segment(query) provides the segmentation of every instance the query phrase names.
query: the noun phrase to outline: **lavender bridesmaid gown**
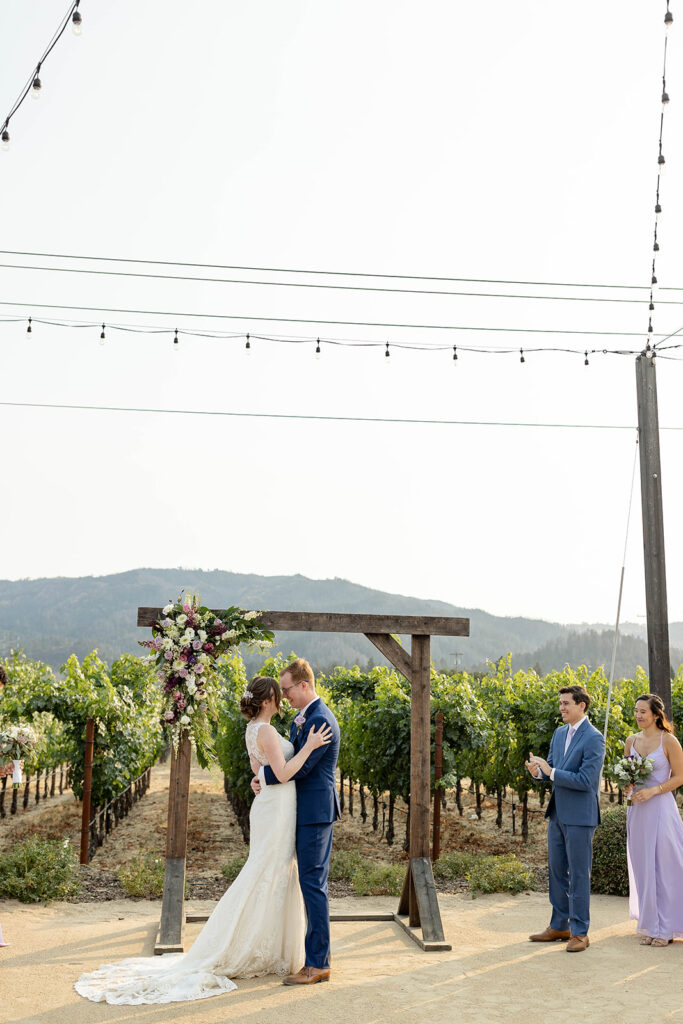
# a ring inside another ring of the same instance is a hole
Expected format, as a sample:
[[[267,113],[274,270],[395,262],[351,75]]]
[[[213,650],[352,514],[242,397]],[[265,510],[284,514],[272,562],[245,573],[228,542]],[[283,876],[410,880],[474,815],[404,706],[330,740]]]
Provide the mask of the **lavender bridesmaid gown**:
[[[670,939],[683,936],[683,825],[673,792],[668,792],[651,797],[646,803],[630,805],[627,814],[627,846],[630,892],[630,917],[638,921],[637,933],[655,938]],[[660,746],[648,756],[655,764],[646,786],[655,786],[668,780],[671,773],[670,764],[663,751],[663,734]]]

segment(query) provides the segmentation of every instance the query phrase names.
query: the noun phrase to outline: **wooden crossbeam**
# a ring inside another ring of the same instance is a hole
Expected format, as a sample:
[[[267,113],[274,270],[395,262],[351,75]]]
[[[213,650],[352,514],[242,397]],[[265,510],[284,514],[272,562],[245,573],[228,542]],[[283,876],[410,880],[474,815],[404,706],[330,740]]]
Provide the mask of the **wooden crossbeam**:
[[[359,614],[351,613],[264,611],[260,614],[259,621],[266,629],[286,631],[323,632],[339,632],[381,634],[418,635],[469,636],[469,619],[443,616],[424,616]],[[149,627],[162,617],[162,608],[140,607],[138,611],[138,627]],[[221,610],[215,609],[214,613],[220,616]]]

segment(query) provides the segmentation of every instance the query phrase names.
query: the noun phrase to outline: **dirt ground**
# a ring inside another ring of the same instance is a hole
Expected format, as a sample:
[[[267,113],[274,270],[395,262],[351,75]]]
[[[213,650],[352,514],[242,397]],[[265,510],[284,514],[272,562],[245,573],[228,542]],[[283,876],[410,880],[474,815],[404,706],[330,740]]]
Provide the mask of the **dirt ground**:
[[[332,924],[333,972],[330,983],[300,990],[283,987],[275,977],[238,981],[237,991],[195,1003],[164,1006],[110,1006],[90,1003],[77,995],[71,986],[81,973],[126,956],[151,955],[158,922],[159,903],[120,901],[92,905],[60,904],[44,907],[7,902],[0,907],[4,936],[11,946],[0,950],[0,1024],[98,1024],[103,1021],[163,1024],[170,1020],[190,1024],[299,1024],[303,1020],[333,1024],[530,1024],[565,1024],[569,1015],[587,1024],[623,1024],[628,1021],[646,1021],[650,1024],[683,1022],[683,941],[660,949],[638,945],[625,898],[593,897],[590,949],[578,955],[567,954],[563,944],[530,944],[527,935],[547,923],[549,906],[544,893],[489,895],[473,900],[466,894],[439,896],[446,938],[454,946],[451,952],[424,953],[392,922],[348,922]],[[334,899],[332,911],[395,909],[394,898]],[[188,925],[186,938],[189,946],[201,925]],[[214,904],[190,903],[189,910],[210,909]]]
[[[194,765],[191,774],[188,832],[187,873],[190,896],[197,898],[218,898],[227,886],[219,869],[223,863],[247,852],[238,824],[225,796],[221,773],[205,771]],[[169,764],[153,767],[150,789],[97,851],[84,875],[83,900],[122,898],[126,895],[116,879],[116,870],[143,850],[151,850],[163,856],[165,849]],[[463,792],[463,817],[459,816],[452,793],[448,795],[446,810],[442,814],[442,851],[454,849],[486,853],[516,852],[521,860],[535,868],[541,879],[546,862],[546,843],[543,813],[534,801],[530,814],[530,834],[527,842],[520,837],[521,815],[517,809],[515,835],[512,831],[512,808],[509,802],[505,804],[503,826],[499,830],[495,825],[496,809],[494,800],[484,799],[481,820],[476,819],[474,794]],[[51,838],[70,838],[76,850],[80,847],[81,808],[70,792],[31,805],[28,810],[6,818],[0,824],[0,853],[14,843],[33,834]],[[334,849],[355,849],[375,861],[396,862],[406,858],[403,849],[406,821],[405,808],[398,802],[395,818],[395,841],[391,846],[385,842],[386,810],[380,805],[378,831],[372,830],[372,801],[367,801],[368,820],[362,823],[357,790],[354,799],[354,817],[348,812],[348,786],[345,786],[345,812],[335,829]],[[336,895],[350,893],[348,885],[336,885]]]

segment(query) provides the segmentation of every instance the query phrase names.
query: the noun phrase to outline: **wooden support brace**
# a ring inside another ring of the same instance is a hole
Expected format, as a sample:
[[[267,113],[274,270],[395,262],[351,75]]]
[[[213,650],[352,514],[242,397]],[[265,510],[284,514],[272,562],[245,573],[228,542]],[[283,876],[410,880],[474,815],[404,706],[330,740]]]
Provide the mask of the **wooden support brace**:
[[[185,732],[180,741],[177,753],[173,751],[171,757],[165,872],[161,919],[154,951],[156,955],[174,952],[183,952],[185,869],[190,770],[191,764],[191,746],[189,735]]]

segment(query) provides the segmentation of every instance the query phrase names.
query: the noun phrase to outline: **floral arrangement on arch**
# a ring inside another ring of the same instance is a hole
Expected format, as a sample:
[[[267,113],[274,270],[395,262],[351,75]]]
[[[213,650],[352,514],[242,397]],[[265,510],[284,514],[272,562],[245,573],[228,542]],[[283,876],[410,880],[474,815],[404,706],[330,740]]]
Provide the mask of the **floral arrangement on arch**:
[[[37,740],[36,733],[30,725],[17,724],[4,727],[0,731],[0,764],[3,776],[12,773],[14,789],[18,787],[22,782],[22,762],[29,760],[36,746]],[[6,765],[5,761],[13,763]]]
[[[182,734],[188,730],[201,765],[205,767],[215,760],[211,721],[216,718],[218,692],[219,688],[214,667],[217,659],[244,644],[263,651],[272,643],[274,634],[256,623],[260,613],[256,611],[242,612],[239,608],[231,607],[217,615],[201,603],[198,594],[190,594],[164,606],[161,618],[152,626],[153,640],[138,642],[151,650],[146,662],[156,665],[158,681],[165,695],[163,720],[170,728],[173,746],[176,754]]]

